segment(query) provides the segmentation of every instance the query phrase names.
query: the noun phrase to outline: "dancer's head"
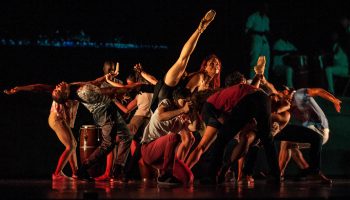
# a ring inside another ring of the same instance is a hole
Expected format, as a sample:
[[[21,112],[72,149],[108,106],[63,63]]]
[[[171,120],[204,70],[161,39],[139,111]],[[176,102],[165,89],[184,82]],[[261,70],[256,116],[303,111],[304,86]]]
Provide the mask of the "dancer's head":
[[[213,77],[211,86],[212,84],[213,89],[219,88],[220,86],[220,74],[222,69],[222,65],[221,61],[215,54],[211,54],[202,61],[200,72],[201,70],[211,77]]]
[[[104,63],[103,67],[103,71],[105,75],[111,73],[113,73],[115,70],[116,64],[115,62],[110,60],[106,60]]]
[[[70,88],[69,84],[65,82],[60,82],[52,92],[52,98],[55,102],[60,103],[65,103],[68,99],[70,92]]]
[[[135,74],[131,73],[131,75],[130,73],[126,79],[127,86],[128,85],[132,84],[136,82],[137,82]]]
[[[241,72],[235,71],[231,73],[225,77],[225,87],[229,87],[237,84],[244,83],[244,85],[247,81],[243,74],[239,73]]]
[[[187,90],[189,89],[179,87],[178,89],[177,87],[177,89],[173,91],[172,95],[176,105],[179,107],[183,107],[187,101],[191,101],[191,94],[190,90]]]

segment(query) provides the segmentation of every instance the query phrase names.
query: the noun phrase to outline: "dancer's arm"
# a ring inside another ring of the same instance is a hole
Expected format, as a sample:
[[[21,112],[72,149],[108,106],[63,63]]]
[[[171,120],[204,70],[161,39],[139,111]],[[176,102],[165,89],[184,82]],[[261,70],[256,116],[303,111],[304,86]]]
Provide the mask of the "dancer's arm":
[[[216,139],[218,130],[217,128],[210,126],[206,126],[204,133],[199,143],[195,149],[191,152],[187,160],[186,161],[186,165],[191,169],[200,159],[203,153],[205,153],[211,145]]]
[[[341,105],[340,105],[342,102],[330,93],[325,90],[321,88],[308,88],[307,90],[307,94],[312,97],[319,96],[333,103],[335,108],[337,112],[340,112],[341,108]]]
[[[137,100],[136,98],[129,103],[127,104],[129,105],[125,106],[117,100],[114,101],[115,104],[123,113],[128,114],[132,111],[137,107]]]
[[[166,106],[162,105],[159,106],[158,111],[159,116],[158,116],[160,121],[166,121],[171,119],[179,115],[184,113],[188,113],[190,109],[191,104],[190,102],[186,102],[184,107],[173,110],[167,110]]]
[[[133,83],[133,84],[122,86],[124,87],[112,87],[100,88],[101,94],[106,95],[112,97],[114,97],[116,95],[118,96],[124,94],[128,91],[133,89],[137,89],[136,90],[140,88],[142,84],[140,83]]]
[[[193,119],[191,119],[191,123],[189,124],[187,128],[188,128],[189,131],[193,132],[199,130],[200,126],[199,128],[200,124],[199,124],[200,122],[199,115],[196,113],[191,115],[194,117],[190,117]]]
[[[77,85],[81,86],[87,84],[99,85],[103,83],[106,79],[106,75],[105,75],[103,76],[102,76],[94,80],[90,81],[83,81],[73,82],[69,84],[71,85]],[[113,73],[109,73],[109,75],[111,78],[117,76],[117,74]]]
[[[110,74],[106,74],[108,75],[105,75],[105,79],[108,83],[114,87],[124,87],[124,85],[117,82],[115,82],[111,80],[113,77],[114,76]]]
[[[273,122],[277,122],[279,125],[279,130],[282,130],[288,123],[290,119],[290,113],[287,111],[280,113],[272,113],[271,116],[271,121]]]
[[[141,71],[140,75],[150,83],[153,85],[156,85],[158,81],[155,77],[143,71]]]
[[[52,92],[54,90],[55,86],[44,84],[31,84],[33,85],[17,86],[16,87],[6,90],[4,90],[4,93],[10,95],[14,94],[21,91],[33,91],[48,92]]]
[[[140,63],[139,63],[135,65],[134,66],[134,71],[135,71],[147,81],[153,85],[156,85],[158,81],[155,77],[143,71],[143,69]]]

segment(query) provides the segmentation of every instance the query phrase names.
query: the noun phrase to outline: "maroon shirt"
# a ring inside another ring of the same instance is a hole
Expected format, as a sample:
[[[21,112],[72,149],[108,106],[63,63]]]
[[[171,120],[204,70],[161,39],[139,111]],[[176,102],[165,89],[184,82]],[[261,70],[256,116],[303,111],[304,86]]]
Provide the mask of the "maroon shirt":
[[[207,102],[213,105],[216,109],[227,113],[231,111],[240,100],[245,96],[257,90],[257,88],[253,86],[246,84],[237,84],[217,92],[210,96],[207,100]]]

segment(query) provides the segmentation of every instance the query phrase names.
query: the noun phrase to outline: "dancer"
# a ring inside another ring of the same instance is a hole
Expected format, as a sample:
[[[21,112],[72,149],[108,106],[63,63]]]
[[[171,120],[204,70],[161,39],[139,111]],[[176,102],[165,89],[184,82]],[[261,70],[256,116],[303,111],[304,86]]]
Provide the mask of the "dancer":
[[[96,125],[101,126],[102,132],[102,141],[99,147],[83,162],[81,167],[77,170],[77,175],[79,180],[94,181],[86,170],[98,162],[101,158],[109,153],[115,147],[115,138],[116,134],[120,135],[121,139],[129,149],[132,137],[122,117],[116,109],[111,100],[117,95],[122,95],[129,89],[133,89],[139,86],[139,84],[129,85],[122,88],[101,88],[88,82],[76,82],[73,84],[62,82],[56,86],[55,90],[52,93],[52,97],[56,102],[63,103],[70,99],[79,100],[89,111],[93,116]]]
[[[248,85],[244,83],[235,85],[224,89],[215,93],[208,98],[202,109],[202,118],[206,124],[206,128],[203,136],[199,144],[191,153],[186,162],[187,165],[191,168],[197,163],[203,153],[206,152],[211,145],[217,138],[218,140],[215,144],[214,152],[217,166],[213,170],[213,176],[216,176],[216,172],[222,162],[222,157],[224,149],[228,141],[235,135],[245,126],[253,120],[257,121],[257,137],[260,138],[265,148],[269,165],[275,182],[278,183],[280,182],[277,154],[273,141],[270,126],[271,128],[270,120],[271,110],[270,99],[264,92],[258,89],[258,83],[263,76],[266,62],[265,57],[259,57],[257,64],[254,68],[257,74],[253,80],[252,85]]]
[[[79,103],[78,101],[69,100],[62,104],[58,103],[53,100],[49,115],[48,122],[50,127],[56,134],[61,143],[65,146],[65,149],[60,156],[55,171],[52,175],[52,180],[70,180],[62,171],[68,162],[69,162],[71,169],[73,179],[77,178],[76,172],[78,168],[76,152],[77,143],[75,138],[72,132],[71,128],[73,128],[76,116]],[[11,89],[3,91],[7,94],[12,95],[21,92],[29,91],[30,92],[36,92],[38,91],[51,93],[55,88],[55,87],[51,85],[41,84],[33,84],[31,85],[21,86],[17,86]]]
[[[146,126],[143,137],[141,142],[142,144],[141,150],[142,154],[142,158],[145,163],[159,170],[159,174],[157,181],[159,184],[174,185],[182,183],[185,184],[192,182],[193,176],[190,170],[186,167],[184,163],[176,158],[176,147],[181,143],[179,133],[182,131],[196,131],[196,121],[190,122],[188,113],[192,104],[193,103],[189,100],[190,94],[189,90],[178,88],[173,92],[173,99],[163,99],[154,113],[151,117],[149,124]]]
[[[63,172],[64,167],[66,166],[67,162],[69,162],[71,168],[72,174],[72,178],[77,179],[76,173],[78,168],[76,151],[77,143],[71,128],[73,128],[76,116],[79,103],[78,101],[70,100],[63,104],[60,104],[54,101],[53,100],[49,115],[48,122],[50,127],[56,134],[59,140],[65,147],[65,149],[60,156],[55,171],[52,175],[52,181],[65,180],[70,180],[70,177],[66,176]],[[38,91],[51,92],[54,90],[54,86],[47,85],[41,84],[32,84],[34,85],[18,86],[11,89],[3,91],[10,96],[19,92],[28,91]]]
[[[333,103],[337,112],[340,112],[341,108],[341,101],[328,92],[321,88],[303,88],[296,90],[286,88],[282,93],[291,101],[291,114],[292,118],[302,123],[302,126],[289,124],[280,132],[275,136],[275,140],[286,141],[301,143],[306,143],[310,144],[310,161],[309,166],[305,165],[305,161],[301,160],[306,168],[302,170],[300,176],[307,179],[317,180],[328,184],[333,182],[329,179],[321,172],[321,163],[322,145],[328,141],[329,137],[329,125],[326,116],[313,97],[319,96]],[[280,153],[280,158],[285,160],[280,160],[281,168],[284,171],[289,159],[288,152],[284,147]]]
[[[156,109],[159,103],[164,99],[172,99],[171,93],[178,87],[187,89],[191,92],[198,90],[208,89],[209,86],[216,87],[220,87],[219,82],[221,67],[221,63],[217,56],[212,55],[203,61],[200,71],[189,75],[190,76],[184,76],[185,72],[190,56],[195,48],[198,40],[200,36],[207,27],[214,19],[216,12],[213,10],[209,10],[201,21],[198,27],[188,40],[183,47],[178,59],[168,71],[163,79],[158,81],[153,77],[143,71],[140,65],[135,67],[135,70],[139,72],[145,79],[152,83],[156,83],[151,108],[153,112]],[[182,131],[181,134],[182,141],[178,150],[178,157],[184,162],[195,139],[191,132]],[[191,116],[196,117],[196,110],[193,110]]]
[[[73,128],[77,112],[79,101],[70,99],[66,99],[66,101],[62,101],[63,98],[59,98],[53,100],[48,121],[49,125],[55,132],[57,136],[62,143],[65,147],[65,151],[61,154],[55,171],[52,175],[52,180],[70,180],[62,171],[65,166],[68,161],[71,167],[72,172],[72,176],[75,180],[77,177],[77,172],[78,168],[76,152],[77,143],[72,132],[71,128]],[[62,95],[62,97],[67,98],[64,92],[60,88],[64,88],[69,91],[69,85],[90,84],[99,85],[105,81],[105,75],[92,81],[84,82],[77,82],[69,84],[63,82],[56,86],[44,84],[35,84],[23,86],[17,86],[11,89],[3,91],[7,94],[10,95],[20,92],[28,91],[33,92],[46,92],[51,93],[57,95]]]

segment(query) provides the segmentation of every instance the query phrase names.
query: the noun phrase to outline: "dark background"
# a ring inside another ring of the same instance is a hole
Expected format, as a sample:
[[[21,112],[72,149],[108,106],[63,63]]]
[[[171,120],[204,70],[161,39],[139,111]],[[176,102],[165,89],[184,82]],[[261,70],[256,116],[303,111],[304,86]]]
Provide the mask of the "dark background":
[[[200,20],[209,9],[215,9],[218,15],[201,37],[188,65],[189,72],[198,69],[202,59],[210,53],[215,53],[223,60],[223,76],[233,70],[239,70],[244,73],[248,72],[245,54],[247,47],[246,39],[243,32],[246,18],[253,12],[258,1],[210,0],[206,1],[192,0],[171,1],[167,0],[143,1],[128,0],[128,1],[7,1],[0,2],[0,36],[4,38],[12,38],[33,40],[37,39],[39,34],[54,35],[56,30],[77,32],[83,29],[93,41],[106,41],[118,36],[122,42],[129,43],[166,45],[169,49],[142,49],[62,48],[31,46],[0,46],[0,90],[16,86],[37,83],[55,84],[63,80],[67,81],[90,80],[102,75],[102,65],[104,60],[109,59],[119,60],[121,67],[121,76],[123,80],[134,64],[141,62],[145,69],[159,78],[176,61],[183,44],[197,27]],[[0,93],[1,129],[0,178],[34,178],[49,177],[54,170],[63,147],[52,130],[48,126],[47,120],[52,100],[49,94],[33,93],[21,93],[10,97]],[[336,29],[339,17],[345,15],[350,9],[348,1],[284,0],[268,1],[270,8],[270,25],[272,34],[269,41],[274,41],[280,29],[288,29],[292,40],[301,52],[308,55],[316,55],[330,49],[330,33]],[[350,175],[349,169],[349,137],[350,131],[347,125],[350,120],[349,101],[343,97],[343,115],[336,114],[330,103],[321,101],[326,113],[329,117],[332,131],[329,143],[324,148],[324,167],[327,174],[338,176]],[[323,71],[319,70],[295,83],[300,87],[325,87]],[[81,104],[74,132],[78,137],[80,125],[90,123],[86,112]]]

